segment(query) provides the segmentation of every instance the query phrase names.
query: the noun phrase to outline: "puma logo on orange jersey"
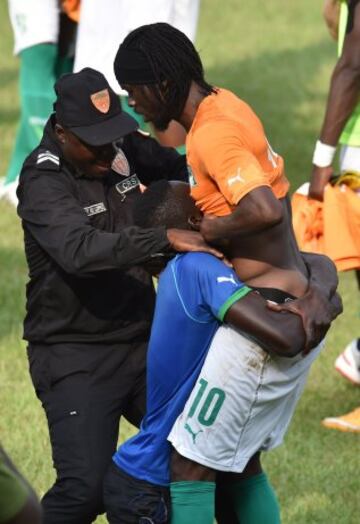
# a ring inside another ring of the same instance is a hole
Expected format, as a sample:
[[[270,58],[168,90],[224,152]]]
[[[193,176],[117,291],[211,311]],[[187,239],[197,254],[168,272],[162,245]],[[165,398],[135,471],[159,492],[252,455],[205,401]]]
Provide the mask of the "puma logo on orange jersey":
[[[245,182],[245,180],[241,177],[240,172],[240,168],[237,169],[237,174],[234,176],[230,178],[229,178],[227,182],[228,186],[232,186],[231,185],[238,181],[241,182]]]

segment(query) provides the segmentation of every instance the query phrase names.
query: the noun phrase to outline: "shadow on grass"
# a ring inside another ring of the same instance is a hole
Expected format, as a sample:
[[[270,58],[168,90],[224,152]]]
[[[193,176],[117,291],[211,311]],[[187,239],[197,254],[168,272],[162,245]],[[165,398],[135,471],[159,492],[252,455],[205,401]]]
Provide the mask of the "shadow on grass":
[[[324,103],[324,94],[318,91],[317,78],[323,66],[327,66],[336,60],[335,53],[329,42],[325,40],[298,50],[291,49],[278,52],[270,51],[248,59],[230,59],[222,65],[218,65],[207,69],[206,76],[209,81],[221,87],[225,87],[233,91],[251,105],[262,121],[272,145],[286,160],[288,174],[295,186],[307,179],[310,173],[312,149],[321,123],[313,121],[310,108],[314,104],[320,105],[320,114],[325,108],[321,108]],[[328,87],[322,86],[325,91]]]

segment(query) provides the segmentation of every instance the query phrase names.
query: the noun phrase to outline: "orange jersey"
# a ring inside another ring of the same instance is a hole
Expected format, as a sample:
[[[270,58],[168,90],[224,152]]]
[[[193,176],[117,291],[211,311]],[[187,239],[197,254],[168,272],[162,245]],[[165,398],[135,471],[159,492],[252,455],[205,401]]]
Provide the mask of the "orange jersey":
[[[76,22],[79,22],[80,12],[80,0],[62,0],[62,6],[63,10],[67,15],[70,19]]]
[[[267,140],[263,127],[259,119],[248,105],[229,91],[224,89],[217,89],[216,94],[208,95],[200,104],[186,141],[187,159],[189,170],[189,180],[191,187],[191,194],[202,212],[222,216],[229,214],[244,196],[255,188],[262,186],[270,186],[277,198],[284,198],[289,188],[289,183],[285,176],[283,159],[273,151]]]
[[[301,250],[328,255],[336,264],[338,271],[360,269],[360,195],[345,185],[333,187],[329,183],[325,189],[323,203],[308,198],[308,196],[297,192],[292,196],[293,225],[298,244]]]

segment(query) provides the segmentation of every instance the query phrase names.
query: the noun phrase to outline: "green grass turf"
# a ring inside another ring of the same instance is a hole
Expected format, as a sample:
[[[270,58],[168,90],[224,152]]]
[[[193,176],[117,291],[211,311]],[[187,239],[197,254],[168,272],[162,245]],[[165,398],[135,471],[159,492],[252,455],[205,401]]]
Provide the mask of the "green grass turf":
[[[203,58],[209,80],[215,84],[230,88],[253,105],[263,122],[273,148],[285,157],[288,175],[294,189],[309,177],[312,149],[322,118],[331,69],[335,59],[335,47],[328,37],[320,15],[322,1],[306,0],[298,1],[272,0],[268,2],[253,0],[218,2],[214,0],[202,0],[201,14],[197,44]],[[291,426],[284,445],[264,458],[265,467],[279,495],[284,524],[354,524],[359,522],[359,470],[360,436],[322,429],[319,422],[325,416],[341,414],[360,404],[359,391],[337,375],[333,369],[333,362],[337,354],[351,338],[359,335],[358,297],[354,274],[341,274],[341,291],[346,312],[337,321],[328,337],[327,347],[313,367],[308,384]],[[21,341],[22,321],[24,313],[24,287],[27,279],[22,242],[22,235],[15,210],[3,200],[0,204],[0,397],[0,439],[40,495],[50,486],[53,476],[45,419],[28,377],[25,344]],[[12,39],[5,2],[0,2],[1,56],[0,61],[0,176],[4,176],[14,137],[18,113],[17,78],[17,61],[12,55]],[[132,429],[125,423],[121,430],[121,440],[131,434]],[[104,523],[107,519],[100,517],[96,523]]]

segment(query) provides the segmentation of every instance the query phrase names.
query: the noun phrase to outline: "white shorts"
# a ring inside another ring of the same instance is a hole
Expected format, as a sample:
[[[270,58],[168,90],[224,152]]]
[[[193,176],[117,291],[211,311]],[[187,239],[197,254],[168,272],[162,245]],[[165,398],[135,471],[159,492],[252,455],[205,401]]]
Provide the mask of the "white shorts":
[[[59,8],[57,0],[8,0],[10,18],[14,35],[14,53],[17,54],[27,48],[38,44],[47,43],[57,43],[59,31]]]
[[[176,421],[168,438],[174,447],[181,455],[205,466],[221,471],[242,472],[251,457],[258,451],[269,450],[281,444],[306,381],[310,367],[322,348],[323,342],[306,357],[301,355],[291,358],[271,356],[256,344],[248,340],[232,328],[224,325],[219,328],[213,339],[205,362],[196,384],[186,404],[183,412]]]
[[[103,73],[113,90],[119,94],[127,95],[127,91],[121,90],[114,73],[113,66],[115,57],[120,44],[129,33],[136,28],[143,25],[158,22],[166,22],[183,31],[193,41],[195,37],[199,10],[199,0],[135,0],[131,1],[125,0],[103,0],[99,2],[92,0],[81,0],[81,13],[77,36],[75,55],[74,72],[78,71],[85,67],[91,67]]]

